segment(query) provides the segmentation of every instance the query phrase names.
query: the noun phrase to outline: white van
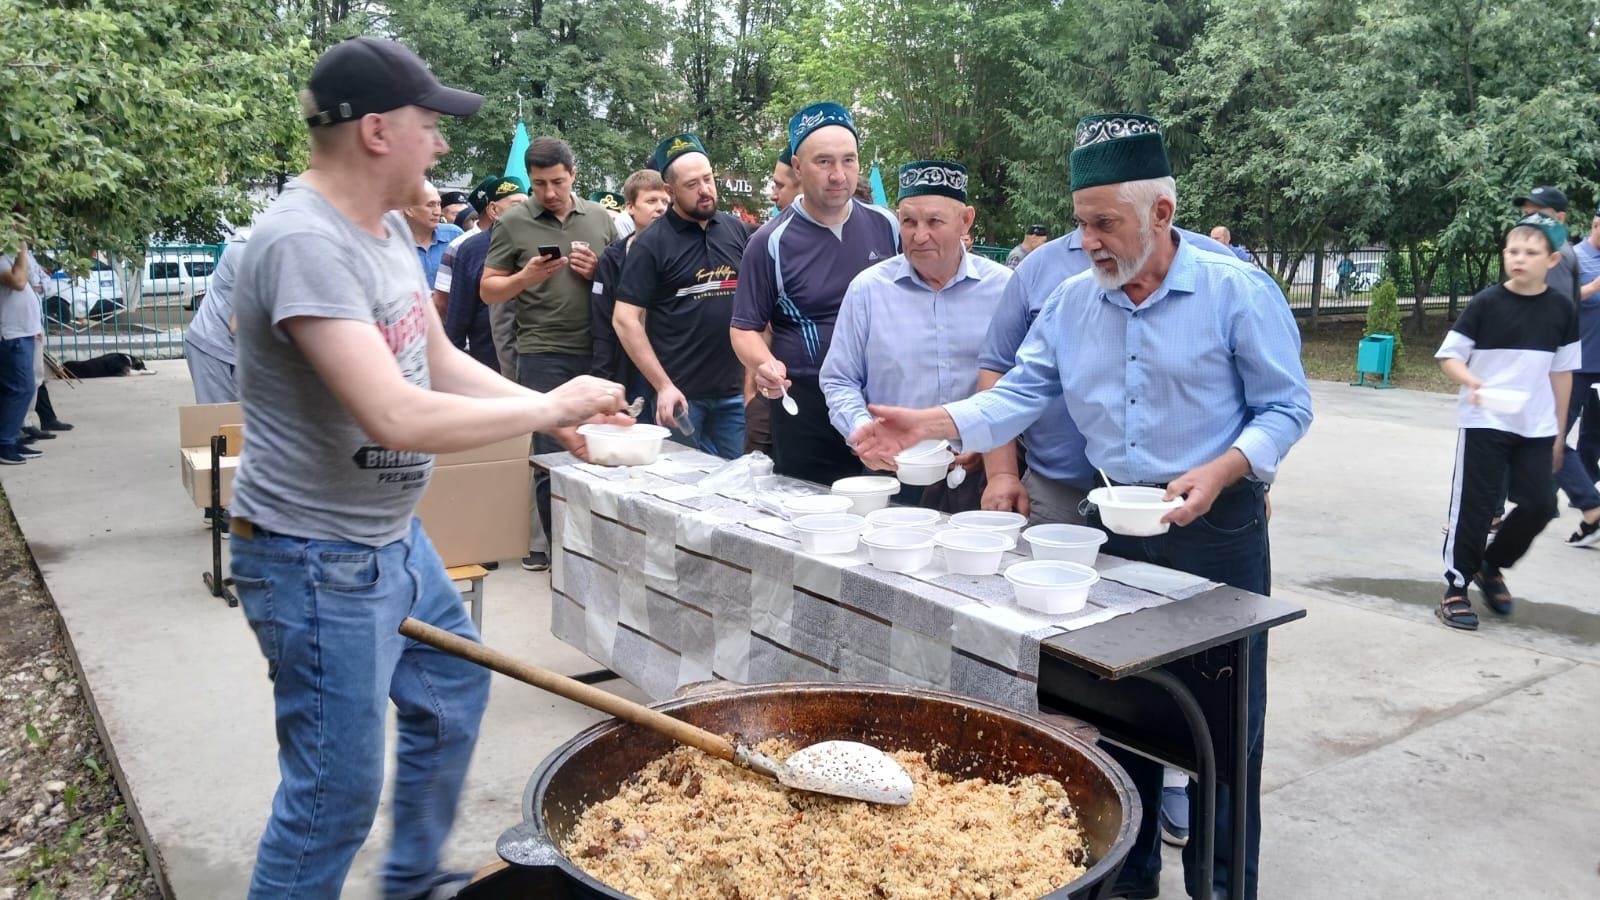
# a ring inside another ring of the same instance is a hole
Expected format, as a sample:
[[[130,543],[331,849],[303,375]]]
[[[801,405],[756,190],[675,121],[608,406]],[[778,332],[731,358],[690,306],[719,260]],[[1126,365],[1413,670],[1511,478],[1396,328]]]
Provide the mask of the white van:
[[[153,248],[145,259],[136,306],[157,303],[169,304],[181,300],[188,310],[196,309],[208,290],[215,267],[215,258],[209,253],[189,251],[166,251]]]

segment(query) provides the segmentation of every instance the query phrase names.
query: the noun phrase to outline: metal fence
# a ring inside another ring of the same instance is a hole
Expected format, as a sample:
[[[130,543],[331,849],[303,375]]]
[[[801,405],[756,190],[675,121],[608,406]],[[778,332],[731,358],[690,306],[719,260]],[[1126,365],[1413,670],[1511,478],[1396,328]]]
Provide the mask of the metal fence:
[[[1409,254],[1374,246],[1344,250],[1323,250],[1319,261],[1315,252],[1294,257],[1279,251],[1250,249],[1251,261],[1272,274],[1284,291],[1292,310],[1299,317],[1364,314],[1370,304],[1373,290],[1386,279],[1395,283],[1399,305],[1406,310],[1415,304],[1416,292]],[[1423,304],[1430,309],[1439,308],[1452,317],[1476,291],[1501,279],[1499,253],[1469,254],[1435,261],[1431,251],[1424,250],[1420,259],[1424,277],[1428,279]]]
[[[84,359],[118,351],[148,359],[171,359],[184,357],[183,340],[188,324],[206,296],[222,245],[200,244],[165,244],[151,246],[141,260],[99,255],[91,271],[81,276],[69,275],[44,253],[38,254],[44,271],[41,298],[45,324],[45,350],[63,361]]]

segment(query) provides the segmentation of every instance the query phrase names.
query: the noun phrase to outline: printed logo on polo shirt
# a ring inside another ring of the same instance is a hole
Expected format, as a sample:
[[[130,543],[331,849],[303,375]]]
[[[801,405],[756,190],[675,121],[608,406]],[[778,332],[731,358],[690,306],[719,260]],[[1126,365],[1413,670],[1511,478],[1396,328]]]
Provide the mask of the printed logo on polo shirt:
[[[868,253],[867,259],[869,262],[883,259],[883,257],[874,250],[873,250]]]
[[[675,294],[680,297],[684,297],[718,291],[735,291],[738,283],[736,270],[730,266],[723,265],[712,269],[700,269],[695,274],[698,283],[679,289]]]

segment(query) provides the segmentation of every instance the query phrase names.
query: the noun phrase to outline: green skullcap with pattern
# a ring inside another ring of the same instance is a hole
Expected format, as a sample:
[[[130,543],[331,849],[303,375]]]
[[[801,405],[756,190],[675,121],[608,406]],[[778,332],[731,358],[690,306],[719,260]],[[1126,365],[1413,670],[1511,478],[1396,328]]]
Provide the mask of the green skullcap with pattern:
[[[1070,189],[1074,191],[1091,187],[1172,176],[1172,172],[1158,119],[1142,115],[1120,113],[1084,117],[1075,130],[1074,148],[1070,157]]]

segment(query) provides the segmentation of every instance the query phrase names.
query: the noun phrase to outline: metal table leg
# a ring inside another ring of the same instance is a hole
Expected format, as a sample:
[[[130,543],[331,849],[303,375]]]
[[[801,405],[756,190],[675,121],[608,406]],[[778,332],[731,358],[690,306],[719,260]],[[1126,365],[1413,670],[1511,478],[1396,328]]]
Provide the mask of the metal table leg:
[[[1234,700],[1230,714],[1233,718],[1235,763],[1230,792],[1232,852],[1228,884],[1230,900],[1242,900],[1245,896],[1246,869],[1249,760],[1249,688],[1251,673],[1250,637],[1246,636],[1234,642]]]
[[[1195,743],[1199,792],[1198,815],[1191,814],[1191,820],[1197,823],[1194,838],[1199,839],[1198,856],[1200,871],[1191,897],[1195,900],[1211,900],[1214,865],[1216,791],[1217,782],[1215,752],[1210,730],[1203,711],[1193,693],[1175,676],[1166,670],[1157,668],[1138,673],[1135,677],[1146,680],[1166,690],[1182,711]]]
[[[221,503],[220,469],[221,459],[226,454],[226,439],[222,434],[212,435],[210,443],[211,459],[210,486],[211,514],[211,569],[202,575],[203,581],[213,597],[223,598],[230,608],[239,606],[237,598],[231,589],[232,579],[223,575],[221,549],[224,509]]]

